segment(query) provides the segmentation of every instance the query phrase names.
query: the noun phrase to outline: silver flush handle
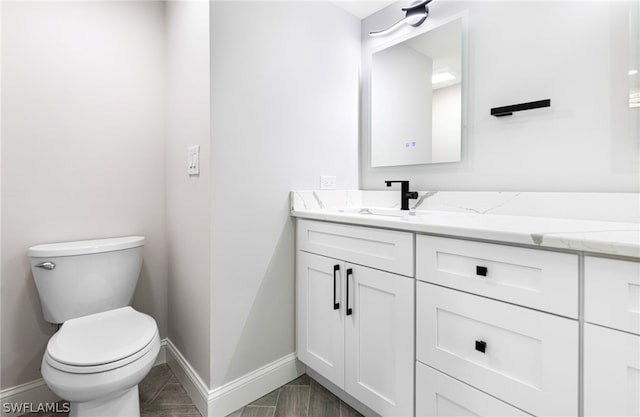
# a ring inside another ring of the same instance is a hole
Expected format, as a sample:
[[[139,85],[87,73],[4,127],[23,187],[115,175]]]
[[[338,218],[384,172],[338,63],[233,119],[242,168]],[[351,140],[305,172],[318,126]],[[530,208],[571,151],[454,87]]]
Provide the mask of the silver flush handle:
[[[47,261],[45,262],[40,263],[36,265],[35,266],[35,267],[44,269],[51,270],[55,269],[56,265],[52,262]]]

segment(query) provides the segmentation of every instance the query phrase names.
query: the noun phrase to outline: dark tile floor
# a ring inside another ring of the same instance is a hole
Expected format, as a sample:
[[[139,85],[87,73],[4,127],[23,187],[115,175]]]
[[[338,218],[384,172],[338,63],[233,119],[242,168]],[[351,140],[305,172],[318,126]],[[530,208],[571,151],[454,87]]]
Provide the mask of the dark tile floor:
[[[165,363],[152,368],[150,372],[139,385],[139,393],[141,408],[141,417],[202,417],[197,409],[193,404],[190,398],[170,369]],[[29,413],[22,417],[68,417],[68,413]]]
[[[311,378],[305,374],[231,414],[226,417],[362,417],[359,413],[331,393]]]
[[[361,415],[305,374],[231,414],[229,417],[361,417]],[[166,364],[155,366],[139,385],[139,392],[141,407],[141,417],[202,417],[188,395],[170,369]],[[23,415],[23,417],[68,417],[68,413],[32,413]]]

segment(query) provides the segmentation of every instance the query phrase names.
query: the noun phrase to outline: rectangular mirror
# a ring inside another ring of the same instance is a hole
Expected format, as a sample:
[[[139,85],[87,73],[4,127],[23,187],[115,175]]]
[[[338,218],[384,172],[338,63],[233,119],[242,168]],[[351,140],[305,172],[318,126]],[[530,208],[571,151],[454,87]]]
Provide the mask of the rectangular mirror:
[[[371,167],[377,167],[452,162],[461,161],[463,90],[464,92],[463,53],[464,19],[460,17],[426,31],[418,35],[374,52],[372,56],[370,95],[370,124]]]

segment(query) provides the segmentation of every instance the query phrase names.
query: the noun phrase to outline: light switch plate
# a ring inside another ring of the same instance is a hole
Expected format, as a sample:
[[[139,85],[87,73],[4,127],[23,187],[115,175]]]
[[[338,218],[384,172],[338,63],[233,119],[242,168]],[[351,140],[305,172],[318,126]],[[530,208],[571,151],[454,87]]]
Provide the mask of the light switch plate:
[[[320,179],[320,189],[327,190],[335,190],[336,188],[336,176],[321,176]]]
[[[199,152],[200,148],[199,145],[195,145],[188,148],[188,175],[199,175],[200,171],[199,170]]]

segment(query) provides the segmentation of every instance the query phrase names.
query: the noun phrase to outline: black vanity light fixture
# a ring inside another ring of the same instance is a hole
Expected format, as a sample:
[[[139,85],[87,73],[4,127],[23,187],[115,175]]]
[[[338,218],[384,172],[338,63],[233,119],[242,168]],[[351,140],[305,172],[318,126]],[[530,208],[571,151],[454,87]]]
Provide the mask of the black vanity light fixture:
[[[433,0],[420,0],[407,7],[401,9],[406,13],[404,18],[391,26],[381,31],[373,32],[368,33],[371,36],[379,36],[387,34],[395,30],[404,24],[407,24],[414,27],[420,26],[428,17],[429,11],[427,4]]]
[[[551,106],[551,100],[549,99],[535,101],[506,106],[501,107],[491,108],[491,115],[497,117],[509,116],[516,112],[525,110],[529,110],[538,108],[549,107]]]

